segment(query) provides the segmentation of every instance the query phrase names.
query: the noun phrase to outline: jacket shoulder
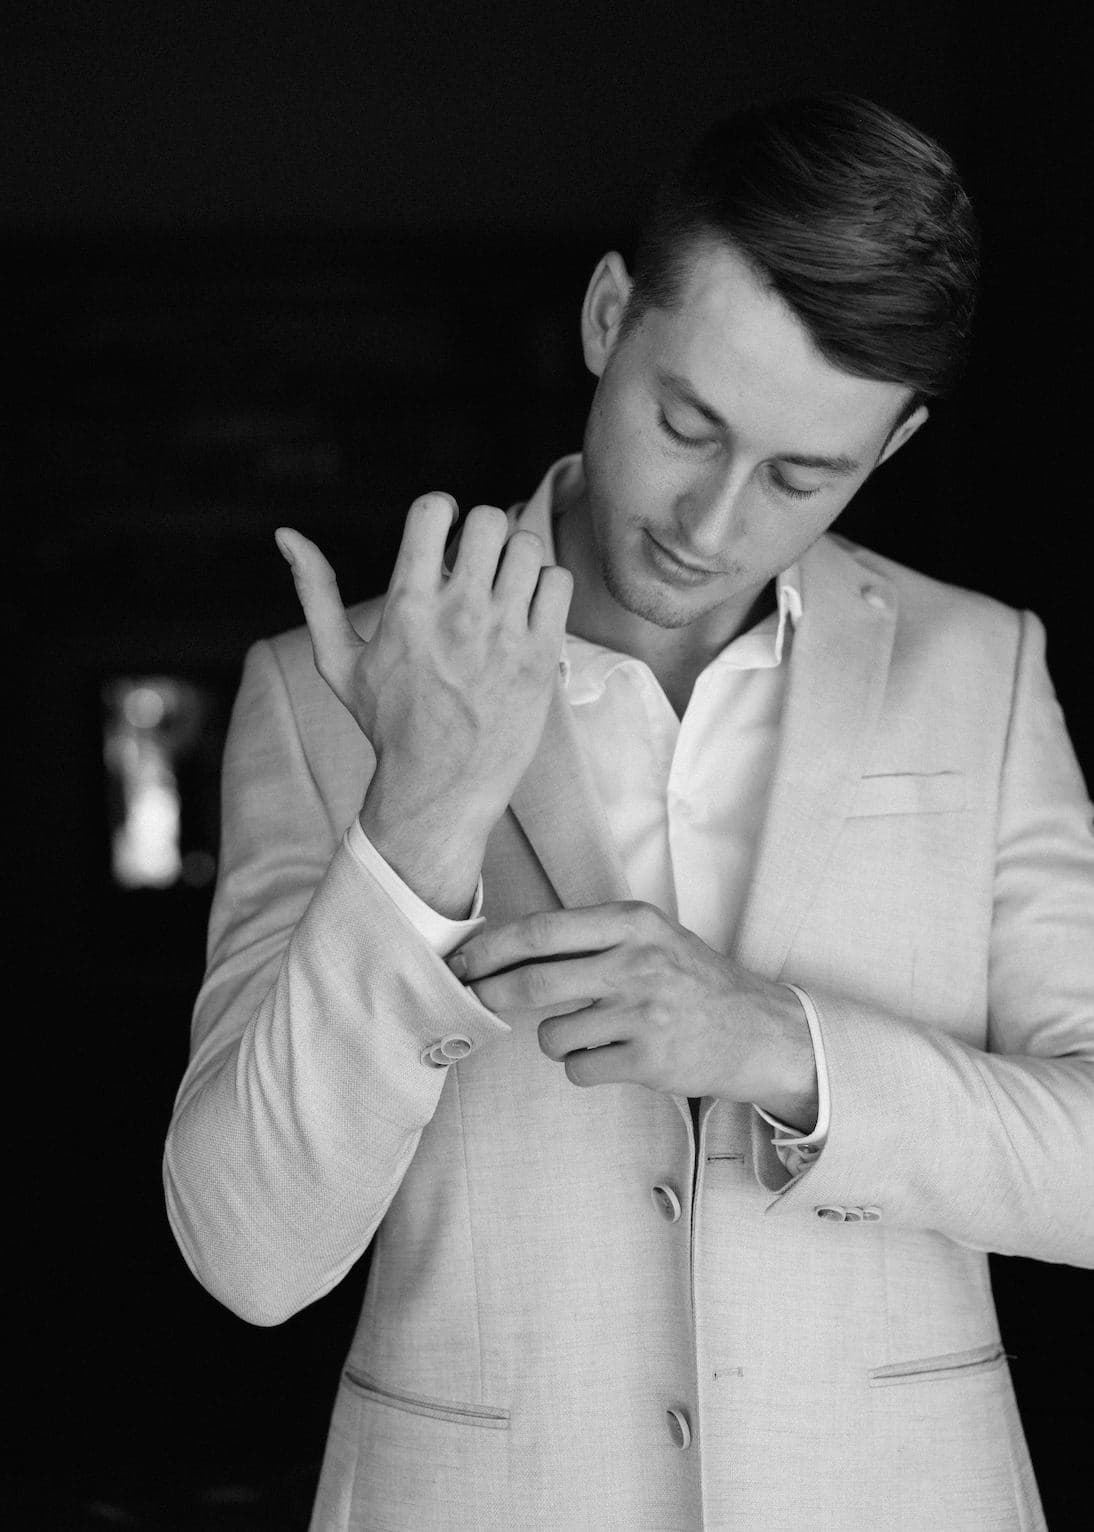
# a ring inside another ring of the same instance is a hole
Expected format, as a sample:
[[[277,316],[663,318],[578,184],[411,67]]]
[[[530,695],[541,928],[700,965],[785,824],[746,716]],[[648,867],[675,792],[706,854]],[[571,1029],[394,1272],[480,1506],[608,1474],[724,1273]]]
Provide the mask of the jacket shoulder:
[[[873,576],[888,582],[896,598],[898,629],[920,631],[950,645],[961,640],[999,652],[999,646],[1012,648],[1020,636],[1022,614],[1019,609],[987,594],[933,577],[856,543],[840,534],[827,533],[826,540],[862,571],[864,584]]]

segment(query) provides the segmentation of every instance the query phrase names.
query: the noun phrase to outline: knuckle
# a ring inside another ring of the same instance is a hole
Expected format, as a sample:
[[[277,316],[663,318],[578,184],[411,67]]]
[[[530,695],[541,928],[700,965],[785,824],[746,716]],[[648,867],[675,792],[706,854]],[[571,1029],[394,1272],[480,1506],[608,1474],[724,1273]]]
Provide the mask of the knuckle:
[[[662,971],[665,965],[664,953],[656,944],[648,941],[641,941],[634,955],[634,965],[637,970],[649,976],[653,976]]]
[[[479,617],[472,605],[463,601],[456,601],[447,614],[446,626],[449,637],[457,644],[467,644],[479,628]]]
[[[638,1003],[637,1010],[642,1023],[649,1027],[656,1029],[662,1026],[666,1018],[666,1009],[660,996],[647,992]]]
[[[383,615],[387,621],[406,621],[415,615],[416,603],[414,597],[405,587],[393,582],[384,601]]]

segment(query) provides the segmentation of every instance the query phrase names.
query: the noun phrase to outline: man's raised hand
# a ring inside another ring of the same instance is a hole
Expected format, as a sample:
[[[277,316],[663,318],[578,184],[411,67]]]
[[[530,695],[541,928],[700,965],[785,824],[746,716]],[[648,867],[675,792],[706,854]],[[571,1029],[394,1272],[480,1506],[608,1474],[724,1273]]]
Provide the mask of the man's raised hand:
[[[366,833],[415,891],[444,914],[470,901],[486,839],[539,746],[562,646],[572,586],[569,571],[544,564],[543,540],[527,530],[510,533],[507,515],[497,507],[478,505],[468,514],[451,577],[443,567],[444,548],[457,513],[451,496],[432,492],[411,505],[379,625],[368,641],[356,632],[344,611],[333,570],[316,545],[291,528],[277,529],[277,545],[291,564],[319,672],[367,737],[378,760],[360,818]]]

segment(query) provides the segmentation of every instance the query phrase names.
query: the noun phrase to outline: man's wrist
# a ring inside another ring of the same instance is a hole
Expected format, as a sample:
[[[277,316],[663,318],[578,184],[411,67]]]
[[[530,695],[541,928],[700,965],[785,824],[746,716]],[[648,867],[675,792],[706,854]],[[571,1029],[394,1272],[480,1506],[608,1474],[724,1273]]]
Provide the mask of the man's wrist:
[[[817,1125],[819,1113],[819,1084],[816,1058],[808,1021],[801,1003],[795,992],[784,985],[772,985],[768,997],[777,1021],[775,1050],[777,1059],[772,1084],[754,1099],[754,1104],[773,1117],[804,1134],[812,1133]]]
[[[374,848],[417,897],[439,914],[451,920],[465,920],[472,905],[481,871],[488,832],[453,825],[452,818],[439,811],[436,805],[416,815],[381,804],[376,795],[366,797],[357,821]]]

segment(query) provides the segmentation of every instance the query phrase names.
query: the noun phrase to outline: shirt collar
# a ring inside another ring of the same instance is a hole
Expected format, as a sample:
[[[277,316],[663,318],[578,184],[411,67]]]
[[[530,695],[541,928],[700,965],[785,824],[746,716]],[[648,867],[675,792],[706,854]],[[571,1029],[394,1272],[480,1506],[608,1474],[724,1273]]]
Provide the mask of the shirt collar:
[[[803,616],[800,565],[795,562],[776,576],[776,611],[728,643],[709,663],[735,670],[774,668],[782,662],[788,621],[794,631]],[[581,478],[581,454],[570,454],[551,466],[528,502],[517,511],[517,524],[535,530],[545,543],[547,563],[556,562],[553,523]],[[591,701],[600,696],[609,675],[633,657],[567,633],[559,666],[570,703]]]

